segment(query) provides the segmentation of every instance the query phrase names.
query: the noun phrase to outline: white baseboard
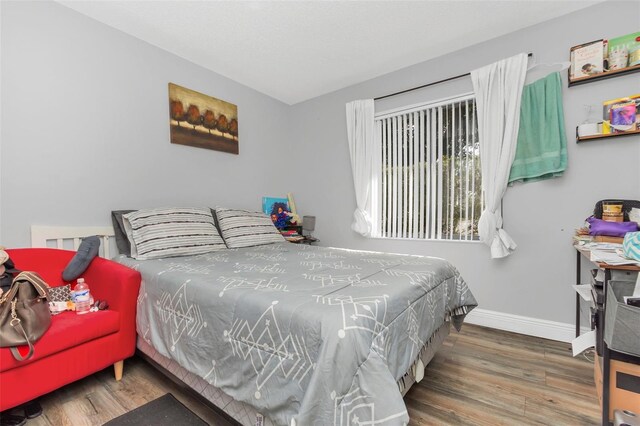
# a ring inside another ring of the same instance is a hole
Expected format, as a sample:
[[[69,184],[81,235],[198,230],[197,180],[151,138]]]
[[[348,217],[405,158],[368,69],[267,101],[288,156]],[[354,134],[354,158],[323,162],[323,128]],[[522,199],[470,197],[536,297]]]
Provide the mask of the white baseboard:
[[[571,342],[575,337],[575,325],[540,319],[476,308],[471,311],[466,317],[465,322],[486,327],[554,340],[566,342]],[[581,327],[581,333],[591,330],[588,327]]]

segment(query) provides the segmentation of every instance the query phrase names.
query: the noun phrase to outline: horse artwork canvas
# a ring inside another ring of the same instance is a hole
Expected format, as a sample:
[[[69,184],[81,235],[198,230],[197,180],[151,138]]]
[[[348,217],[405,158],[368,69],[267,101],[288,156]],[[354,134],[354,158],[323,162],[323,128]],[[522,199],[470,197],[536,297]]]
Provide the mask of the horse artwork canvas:
[[[239,154],[238,125],[238,113],[237,106],[228,102],[170,83],[169,84],[170,139],[171,143],[220,151],[235,154]]]

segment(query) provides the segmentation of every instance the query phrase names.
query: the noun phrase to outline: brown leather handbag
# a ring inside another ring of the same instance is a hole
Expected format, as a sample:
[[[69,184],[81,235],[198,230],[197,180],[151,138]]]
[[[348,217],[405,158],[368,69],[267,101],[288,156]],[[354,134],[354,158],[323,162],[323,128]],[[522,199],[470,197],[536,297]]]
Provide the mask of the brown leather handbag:
[[[49,286],[36,272],[22,272],[15,277],[9,290],[0,297],[0,347],[9,347],[14,357],[19,361],[31,358],[34,353],[33,345],[45,332],[49,328],[51,321],[51,315],[48,302],[49,294]],[[15,347],[27,345],[29,349],[27,355],[23,357]]]

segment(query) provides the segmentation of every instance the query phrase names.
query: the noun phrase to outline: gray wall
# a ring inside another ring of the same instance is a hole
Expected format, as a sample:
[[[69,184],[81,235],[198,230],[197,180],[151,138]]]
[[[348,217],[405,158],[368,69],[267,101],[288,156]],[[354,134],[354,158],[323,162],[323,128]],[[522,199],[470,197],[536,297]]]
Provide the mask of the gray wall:
[[[576,145],[574,127],[585,118],[583,104],[599,105],[602,101],[639,92],[638,74],[565,89],[564,94],[569,160],[568,170],[562,178],[512,187],[507,192],[504,202],[505,227],[519,245],[517,252],[504,260],[490,260],[487,247],[479,243],[437,242],[367,239],[355,234],[350,228],[355,201],[346,136],[345,103],[355,99],[372,98],[466,72],[499,59],[521,52],[533,52],[538,63],[566,61],[571,46],[605,37],[613,37],[639,30],[640,4],[627,2],[622,6],[608,2],[569,15],[329,94],[295,106],[293,114],[295,146],[306,167],[293,190],[303,213],[317,215],[317,235],[325,245],[363,249],[439,256],[451,260],[461,271],[484,309],[567,323],[572,323],[574,298],[570,285],[574,282],[575,252],[570,246],[573,232],[589,214],[597,200],[609,197],[640,198],[640,136],[630,136],[614,140],[603,140]],[[376,110],[381,111],[402,105],[437,99],[472,91],[469,77],[376,103]],[[622,8],[626,11],[612,20],[602,18]]]
[[[1,2],[1,38],[2,134],[0,162],[0,243],[9,246],[29,246],[29,225],[110,225],[109,211],[113,209],[150,207],[164,205],[222,205],[260,209],[262,196],[286,193],[289,187],[284,169],[277,164],[287,146],[284,129],[290,107],[271,98],[55,3],[49,2]],[[239,112],[240,155],[169,144],[168,87],[169,81],[236,104]]]

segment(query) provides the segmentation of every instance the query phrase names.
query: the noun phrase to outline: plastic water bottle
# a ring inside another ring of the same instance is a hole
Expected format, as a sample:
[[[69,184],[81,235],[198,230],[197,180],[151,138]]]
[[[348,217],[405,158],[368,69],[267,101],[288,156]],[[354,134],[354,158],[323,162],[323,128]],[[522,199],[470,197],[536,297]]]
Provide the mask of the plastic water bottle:
[[[75,299],[75,306],[77,314],[84,314],[90,311],[91,303],[90,301],[91,299],[90,291],[88,286],[85,282],[83,278],[78,278],[77,283],[74,289]]]

